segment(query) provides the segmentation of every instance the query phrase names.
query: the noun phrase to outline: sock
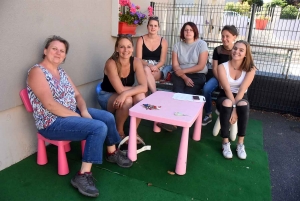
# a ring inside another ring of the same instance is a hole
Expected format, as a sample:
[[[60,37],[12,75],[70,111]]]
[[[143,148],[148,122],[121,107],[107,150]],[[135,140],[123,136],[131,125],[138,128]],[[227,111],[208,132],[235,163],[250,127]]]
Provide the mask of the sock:
[[[78,170],[78,175],[82,175],[86,173],[87,174],[91,174],[91,172],[86,172],[82,173],[79,171]]]
[[[115,151],[111,153],[107,152],[107,156],[110,156],[115,154],[117,150],[115,150]]]

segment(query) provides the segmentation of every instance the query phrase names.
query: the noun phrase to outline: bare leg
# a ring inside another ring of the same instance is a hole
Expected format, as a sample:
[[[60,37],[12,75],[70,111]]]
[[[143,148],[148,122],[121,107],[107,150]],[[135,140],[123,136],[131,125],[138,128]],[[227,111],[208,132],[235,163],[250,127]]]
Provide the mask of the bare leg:
[[[92,163],[82,162],[82,167],[81,165],[80,173],[82,174],[86,172],[91,172]]]
[[[161,71],[155,72],[151,72],[151,69],[147,66],[143,68],[145,69],[144,70],[147,78],[147,82],[149,90],[153,93],[156,92],[156,85],[155,81],[160,79],[161,75]]]

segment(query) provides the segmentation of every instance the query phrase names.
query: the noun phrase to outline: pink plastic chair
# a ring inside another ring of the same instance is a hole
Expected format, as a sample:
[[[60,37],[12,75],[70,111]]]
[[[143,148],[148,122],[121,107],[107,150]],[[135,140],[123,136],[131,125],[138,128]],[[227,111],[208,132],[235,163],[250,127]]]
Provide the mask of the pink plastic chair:
[[[44,137],[41,134],[37,133],[38,142],[37,153],[37,164],[41,165],[45,165],[48,161],[47,156],[45,142],[55,145],[58,147],[58,174],[61,175],[65,175],[69,173],[68,160],[67,162],[66,152],[68,152],[71,150],[70,143],[72,141],[61,141],[51,140]],[[33,109],[28,96],[27,89],[25,88],[20,91],[20,96],[27,111],[31,113],[33,112]],[[82,155],[84,154],[84,149],[86,141],[83,140],[81,141]]]

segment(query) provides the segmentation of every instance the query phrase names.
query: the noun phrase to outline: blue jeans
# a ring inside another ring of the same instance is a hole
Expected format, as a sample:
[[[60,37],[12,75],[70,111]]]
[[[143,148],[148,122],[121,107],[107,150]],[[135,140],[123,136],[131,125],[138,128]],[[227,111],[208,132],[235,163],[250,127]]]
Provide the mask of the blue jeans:
[[[208,83],[207,81],[203,88],[203,96],[205,97],[206,101],[205,105],[204,106],[205,111],[207,115],[211,114],[212,112],[212,100],[211,95],[213,91],[217,88],[219,84],[217,79],[214,77],[212,77],[212,78],[208,80]]]
[[[72,116],[70,117],[58,117],[51,125],[46,128],[38,131],[40,134],[49,139],[54,140],[64,140],[76,141],[87,140],[86,141],[82,162],[101,164],[103,155],[103,147],[104,141],[108,147],[109,146],[116,144],[120,142],[120,137],[118,132],[116,129],[116,125],[115,120],[113,115],[107,111],[90,108],[88,108],[88,112],[89,112],[93,119]],[[80,114],[79,110],[76,112]]]
[[[173,84],[173,92],[180,93],[192,94],[199,95],[205,83],[206,79],[205,75],[206,74],[202,73],[186,74],[186,76],[190,78],[194,83],[194,87],[191,87],[187,86],[182,78],[177,76],[174,72],[171,77],[171,80]]]

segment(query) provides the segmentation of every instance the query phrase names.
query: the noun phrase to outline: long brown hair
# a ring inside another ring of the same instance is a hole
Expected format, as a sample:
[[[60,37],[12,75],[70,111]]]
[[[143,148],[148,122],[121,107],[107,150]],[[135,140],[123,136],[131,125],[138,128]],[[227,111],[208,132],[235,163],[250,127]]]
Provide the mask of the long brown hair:
[[[256,68],[255,64],[254,63],[251,51],[250,44],[247,42],[243,40],[238,40],[240,41],[235,42],[234,46],[239,43],[241,43],[245,45],[246,47],[246,56],[245,56],[241,65],[241,68],[243,71],[250,72],[252,68]],[[230,54],[229,56],[229,60],[232,60],[232,56]]]
[[[128,34],[125,35],[121,34],[123,35],[118,35],[118,37],[115,44],[114,52],[110,58],[108,58],[114,60],[117,66],[117,71],[120,78],[121,74],[120,76],[121,72],[121,67],[122,67],[120,62],[119,59],[119,54],[116,50],[119,44],[119,41],[122,39],[128,39],[131,43],[134,48],[134,42],[133,44],[132,36]]]

